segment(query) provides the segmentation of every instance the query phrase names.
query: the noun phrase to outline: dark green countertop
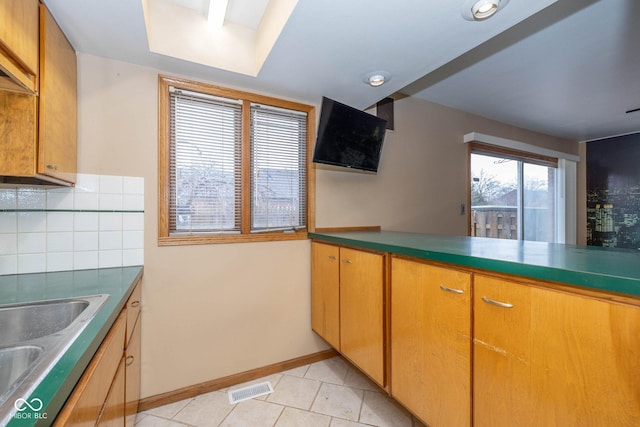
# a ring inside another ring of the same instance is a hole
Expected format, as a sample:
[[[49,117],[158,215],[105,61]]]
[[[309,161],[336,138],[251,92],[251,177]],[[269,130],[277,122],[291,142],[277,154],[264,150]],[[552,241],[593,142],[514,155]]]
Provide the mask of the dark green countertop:
[[[355,231],[344,232],[308,233],[311,239],[409,256],[463,266],[573,285],[600,291],[612,292],[640,298],[640,251],[597,247],[471,237],[430,235],[424,234],[387,231]]]
[[[7,304],[104,294],[110,295],[101,308],[48,374],[44,378],[30,396],[23,396],[27,399],[36,397],[43,401],[43,409],[39,411],[40,416],[46,415],[46,419],[12,419],[7,426],[12,427],[16,426],[51,425],[57,415],[131,294],[133,286],[142,275],[143,266],[29,274],[0,276],[0,304]]]

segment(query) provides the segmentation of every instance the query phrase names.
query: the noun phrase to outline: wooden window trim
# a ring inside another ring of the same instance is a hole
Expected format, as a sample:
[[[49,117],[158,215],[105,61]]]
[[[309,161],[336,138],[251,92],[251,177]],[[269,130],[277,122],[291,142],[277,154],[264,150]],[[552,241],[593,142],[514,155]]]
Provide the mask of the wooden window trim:
[[[193,81],[161,75],[158,75],[158,228],[158,246],[165,246],[275,241],[302,240],[308,238],[307,233],[315,230],[315,165],[312,161],[313,148],[313,140],[315,133],[315,107],[309,105]],[[170,177],[169,166],[169,90],[170,86],[211,95],[243,100],[242,147],[242,202],[241,234],[190,235],[170,236],[169,231],[169,181]],[[249,116],[251,103],[263,104],[307,113],[307,179],[306,186],[307,198],[306,221],[307,229],[303,231],[289,232],[278,232],[250,233],[250,217],[251,213],[250,200],[250,145],[251,141]]]

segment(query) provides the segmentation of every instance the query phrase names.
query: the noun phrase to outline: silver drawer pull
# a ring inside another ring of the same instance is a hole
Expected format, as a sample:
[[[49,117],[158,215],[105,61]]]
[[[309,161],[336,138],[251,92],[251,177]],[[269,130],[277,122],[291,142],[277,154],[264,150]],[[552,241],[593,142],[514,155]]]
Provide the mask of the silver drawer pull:
[[[442,285],[440,285],[440,290],[441,288],[444,292],[445,291],[458,294],[463,294],[464,292],[463,290],[450,288],[446,286]]]
[[[336,260],[336,256],[329,256],[327,257],[331,260]]]
[[[351,264],[352,262],[351,260],[347,259],[342,259],[342,262],[346,264]]]
[[[487,303],[490,304],[505,308],[513,308],[513,304],[501,302],[490,299],[486,297],[482,297],[482,300]]]

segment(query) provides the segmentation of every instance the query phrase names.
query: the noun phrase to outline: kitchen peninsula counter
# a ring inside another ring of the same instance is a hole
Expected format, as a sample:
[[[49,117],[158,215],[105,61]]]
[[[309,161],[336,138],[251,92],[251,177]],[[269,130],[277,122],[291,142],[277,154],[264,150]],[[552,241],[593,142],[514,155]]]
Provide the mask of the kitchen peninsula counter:
[[[631,250],[585,246],[458,236],[445,236],[393,231],[351,231],[349,232],[327,232],[309,233],[309,237],[314,240],[401,255],[499,273],[520,276],[527,278],[556,282],[596,291],[602,291],[640,298],[640,252]]]

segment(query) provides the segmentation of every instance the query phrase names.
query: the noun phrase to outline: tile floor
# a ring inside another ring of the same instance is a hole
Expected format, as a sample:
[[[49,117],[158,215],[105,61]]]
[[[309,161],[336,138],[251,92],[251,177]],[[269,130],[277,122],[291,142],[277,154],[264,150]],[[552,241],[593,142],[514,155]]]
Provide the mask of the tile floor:
[[[335,357],[326,360],[276,374],[226,389],[212,392],[140,413],[136,420],[136,427],[346,427],[425,427],[391,399],[377,386],[341,357]],[[271,394],[235,404],[229,404],[227,391],[263,381],[270,381],[275,391]]]

